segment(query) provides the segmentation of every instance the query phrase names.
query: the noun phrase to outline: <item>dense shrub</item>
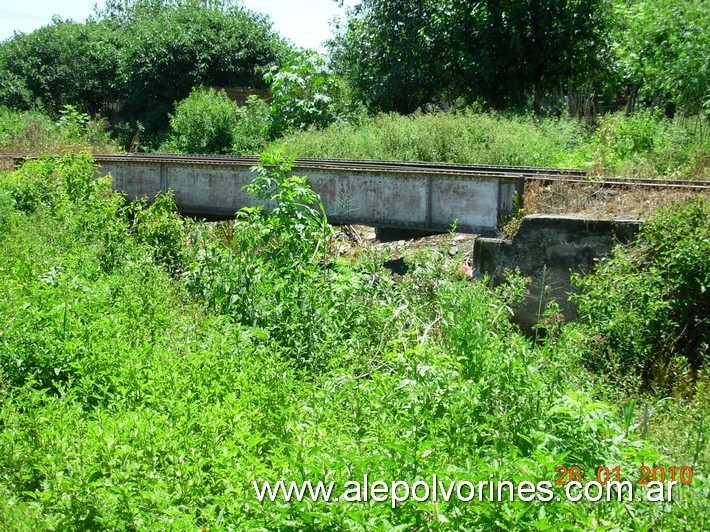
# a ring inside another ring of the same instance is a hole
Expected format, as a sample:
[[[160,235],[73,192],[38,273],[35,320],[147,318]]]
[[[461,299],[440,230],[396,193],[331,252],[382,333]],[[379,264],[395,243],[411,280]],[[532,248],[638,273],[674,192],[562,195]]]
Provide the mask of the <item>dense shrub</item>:
[[[268,121],[266,104],[256,97],[250,98],[245,107],[239,107],[231,101],[223,90],[217,91],[213,89],[194,89],[187,98],[177,103],[175,112],[170,118],[171,138],[160,147],[161,151],[201,154],[224,154],[229,153],[252,154],[257,152],[266,140]]]
[[[594,274],[576,279],[582,293],[577,298],[580,316],[587,325],[588,334],[596,341],[590,343],[592,356],[589,360],[590,366],[617,379],[637,377],[647,386],[659,392],[666,391],[676,383],[690,376],[707,362],[710,345],[710,229],[710,211],[706,201],[699,199],[686,204],[669,206],[660,210],[654,219],[645,225],[633,246],[616,248],[613,257],[601,261]]]
[[[158,194],[152,203],[148,204],[146,200],[136,201],[131,206],[133,217],[132,229],[138,242],[149,246],[154,261],[165,266],[171,273],[176,273],[182,270],[187,263],[184,222],[177,210],[172,191],[164,194]]]
[[[257,96],[253,95],[248,97],[245,105],[238,107],[239,117],[234,129],[233,143],[231,149],[231,153],[237,155],[254,155],[260,152],[264,147],[269,138],[270,118],[270,108],[268,103]]]
[[[223,91],[195,89],[187,98],[177,103],[175,112],[170,118],[170,127],[172,134],[172,138],[163,150],[200,154],[212,153],[216,154],[229,153],[233,138],[233,129],[238,119],[238,115],[236,106]]]
[[[47,158],[25,162],[20,170],[0,180],[0,195],[9,196],[16,211],[15,224],[8,233],[4,248],[13,257],[5,263],[10,270],[24,263],[26,268],[22,274],[24,285],[15,284],[17,277],[11,276],[3,278],[4,290],[8,295],[24,286],[38,298],[29,298],[20,321],[9,319],[0,348],[0,369],[12,385],[34,384],[38,389],[58,390],[73,374],[79,359],[89,354],[78,338],[72,339],[70,309],[79,302],[62,291],[67,285],[64,273],[78,257],[67,249],[84,248],[88,269],[102,266],[100,255],[106,253],[112,239],[120,238],[127,227],[120,215],[123,198],[110,190],[110,180],[95,178],[95,167],[89,155],[68,155],[61,158]],[[43,219],[41,234],[28,237],[22,246],[13,237],[28,221]]]

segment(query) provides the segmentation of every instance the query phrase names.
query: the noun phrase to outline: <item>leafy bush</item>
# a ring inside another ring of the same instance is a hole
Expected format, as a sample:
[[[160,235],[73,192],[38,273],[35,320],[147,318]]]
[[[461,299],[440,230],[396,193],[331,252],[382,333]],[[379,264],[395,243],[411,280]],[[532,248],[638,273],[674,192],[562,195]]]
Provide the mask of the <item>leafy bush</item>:
[[[118,85],[122,91],[123,111],[128,118],[142,121],[148,138],[168,126],[168,114],[174,110],[175,103],[188,97],[194,87],[202,85],[212,87],[264,87],[263,72],[272,65],[279,63],[287,47],[265,16],[249,10],[235,1],[209,3],[186,1],[150,1],[126,3],[121,2],[109,7],[106,17],[118,43]]]
[[[14,203],[13,199],[8,191],[4,190],[0,190],[0,231],[4,231],[6,227],[10,222],[13,215],[14,207]]]
[[[641,111],[629,117],[617,114],[603,117],[588,143],[583,144],[570,155],[568,160],[571,165],[589,167],[600,173],[645,177],[661,176],[704,179],[710,175],[710,134],[708,134],[707,125],[702,117],[669,120],[663,118],[657,113]]]
[[[704,200],[698,199],[686,204],[669,206],[660,210],[654,219],[644,226],[635,244],[629,248],[617,247],[612,258],[601,261],[594,274],[575,279],[582,292],[576,299],[579,304],[579,314],[586,324],[588,333],[595,341],[590,343],[592,356],[589,360],[590,366],[619,380],[631,377],[639,377],[644,385],[660,393],[689,377],[707,363],[710,345],[710,219],[708,205]]]
[[[288,47],[273,30],[269,19],[234,2],[205,2],[158,0],[140,0],[127,2],[109,2],[84,24],[54,18],[52,22],[28,34],[18,33],[0,43],[0,104],[26,109],[38,104],[55,114],[66,104],[75,105],[92,115],[120,102],[120,119],[133,123],[140,121],[146,130],[142,140],[144,146],[156,146],[160,133],[168,126],[168,115],[174,108],[174,103],[187,97],[193,87],[199,85],[227,87],[233,86],[264,87],[263,71],[277,62]]]
[[[345,95],[344,82],[330,71],[324,57],[308,52],[296,54],[290,63],[279,68],[274,67],[265,77],[271,92],[271,135],[278,137],[291,130],[304,130],[310,127],[321,128],[325,127],[345,114],[346,99]]]
[[[160,147],[160,151],[168,151],[199,154],[254,153],[266,142],[268,122],[265,103],[255,97],[249,99],[246,106],[240,107],[230,100],[223,90],[217,91],[213,89],[194,89],[186,99],[177,103],[175,113],[170,118],[171,138]]]
[[[133,214],[133,230],[139,243],[147,244],[150,248],[155,261],[163,265],[172,273],[176,273],[182,270],[187,264],[184,223],[177,210],[172,191],[163,194],[159,194],[149,206],[145,200],[134,202],[130,207]]]
[[[238,107],[239,118],[234,129],[233,143],[231,147],[231,153],[238,155],[253,155],[259,153],[264,147],[269,137],[270,119],[270,108],[268,103],[257,96],[252,95],[247,98],[246,105]]]
[[[98,185],[95,181],[93,162],[88,154],[78,155],[68,155],[60,158],[50,157],[25,161],[20,170],[7,176],[3,184],[3,190],[11,196],[16,210],[31,214],[37,210],[50,215],[60,214],[71,205],[79,205],[94,193]]]
[[[162,147],[161,151],[174,151],[186,153],[205,154],[211,153],[218,154],[229,153],[233,142],[233,130],[238,118],[236,105],[229,99],[224,91],[194,89],[188,97],[176,104],[175,113],[170,116],[170,126],[172,137],[168,145]]]

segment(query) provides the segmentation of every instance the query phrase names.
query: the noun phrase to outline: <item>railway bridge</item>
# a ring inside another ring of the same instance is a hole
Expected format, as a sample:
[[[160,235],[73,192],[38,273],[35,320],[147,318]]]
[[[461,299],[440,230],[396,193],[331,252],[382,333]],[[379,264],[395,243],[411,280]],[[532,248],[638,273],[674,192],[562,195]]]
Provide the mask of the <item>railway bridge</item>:
[[[525,182],[531,180],[551,182],[595,184],[600,187],[675,189],[706,193],[710,188],[710,182],[633,178],[593,177],[583,170],[440,163],[301,158],[292,165],[292,173],[308,176],[310,184],[321,197],[330,222],[334,224],[361,224],[383,229],[447,232],[456,221],[457,231],[489,236],[496,233],[502,218],[513,210],[517,198],[522,198]],[[232,219],[240,208],[259,204],[244,189],[254,178],[253,167],[259,164],[259,157],[152,154],[130,154],[126,155],[94,155],[99,175],[111,174],[114,189],[124,192],[129,200],[146,197],[150,200],[158,193],[172,190],[179,211],[184,214],[210,219]],[[28,156],[18,154],[0,154],[0,158],[16,163]]]
[[[447,231],[456,220],[458,231],[485,234],[494,234],[501,218],[512,210],[517,197],[522,197],[525,177],[534,173],[541,173],[540,169],[467,165],[321,159],[297,159],[292,167],[292,174],[308,176],[309,183],[321,197],[330,222],[334,224],[361,224],[384,228],[436,231]],[[202,156],[154,154],[130,155],[94,155],[101,174],[111,174],[115,188],[125,193],[129,199],[144,197],[153,198],[158,192],[172,190],[179,210],[184,214],[215,219],[233,217],[240,208],[257,204],[243,189],[255,177],[251,168],[259,163],[258,157]]]

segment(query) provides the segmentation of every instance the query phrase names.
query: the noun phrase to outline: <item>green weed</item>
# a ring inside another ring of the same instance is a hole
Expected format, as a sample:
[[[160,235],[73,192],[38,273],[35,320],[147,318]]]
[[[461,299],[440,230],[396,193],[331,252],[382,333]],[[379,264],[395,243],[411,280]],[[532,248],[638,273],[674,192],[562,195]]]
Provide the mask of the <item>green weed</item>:
[[[482,112],[474,108],[448,113],[417,113],[407,116],[384,114],[350,123],[337,123],[324,130],[298,133],[275,142],[285,150],[296,152],[303,156],[366,159],[432,161],[462,163],[549,166],[558,166],[568,152],[585,140],[586,134],[583,127],[575,121],[560,119],[540,119],[529,116],[505,115],[492,112]]]
[[[60,153],[66,151],[90,150],[94,153],[113,153],[118,151],[118,146],[110,137],[107,122],[99,117],[92,119],[72,106],[66,105],[57,120],[40,111],[17,111],[0,106],[0,151],[13,153],[30,154]]]
[[[582,292],[577,298],[580,315],[588,327],[588,334],[597,339],[588,362],[594,369],[623,380],[629,377],[640,378],[644,385],[662,394],[687,380],[693,380],[697,371],[708,361],[710,331],[708,288],[710,281],[710,211],[701,197],[684,205],[672,205],[662,209],[654,219],[644,225],[635,245],[628,248],[618,247],[612,258],[601,261],[594,274],[575,279]]]
[[[710,146],[706,119],[702,117],[667,120],[650,113],[642,112],[630,117],[611,115],[603,117],[595,128],[589,129],[576,119],[566,117],[548,118],[480,111],[476,107],[448,112],[416,113],[407,116],[384,114],[372,117],[355,117],[349,122],[335,123],[326,129],[295,133],[273,143],[284,150],[305,156],[356,159],[408,160],[480,164],[586,168],[602,175],[618,175],[698,179],[707,178]]]
[[[706,379],[701,379],[692,400],[655,401],[644,431],[637,429],[642,401],[633,409],[599,399],[583,363],[590,343],[580,328],[563,327],[534,344],[508,323],[509,306],[523,292],[520,278],[492,292],[483,281],[469,281],[441,256],[423,252],[406,257],[410,272],[396,279],[383,266],[384,256],[375,254],[352,260],[337,259],[329,247],[330,228],[305,177],[291,175],[284,159],[265,158],[250,190],[267,201],[264,208],[241,211],[227,238],[205,226],[186,224],[175,215],[170,197],[131,207],[102,180],[94,180],[94,168],[88,155],[27,162],[19,172],[0,176],[0,247],[0,492],[0,527],[11,530],[180,529],[241,530],[272,529],[358,530],[402,528],[456,530],[636,528],[640,529],[703,528],[706,523],[707,463]],[[393,509],[390,504],[312,501],[258,502],[252,484],[266,480],[334,480],[340,487],[350,480],[428,480],[435,474],[443,481],[554,481],[558,465],[579,465],[588,477],[599,465],[620,466],[625,478],[635,478],[641,464],[682,465],[668,460],[692,461],[696,477],[672,505],[610,503],[409,501]],[[676,251],[664,248],[658,253],[672,260]]]

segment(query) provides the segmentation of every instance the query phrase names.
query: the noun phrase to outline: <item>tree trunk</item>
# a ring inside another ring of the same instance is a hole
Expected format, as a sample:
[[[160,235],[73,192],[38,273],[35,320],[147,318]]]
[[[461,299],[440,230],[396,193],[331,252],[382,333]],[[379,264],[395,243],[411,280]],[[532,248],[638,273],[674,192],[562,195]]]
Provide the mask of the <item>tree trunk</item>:
[[[541,113],[542,99],[542,86],[541,79],[538,78],[535,82],[534,87],[534,112],[537,116]]]

